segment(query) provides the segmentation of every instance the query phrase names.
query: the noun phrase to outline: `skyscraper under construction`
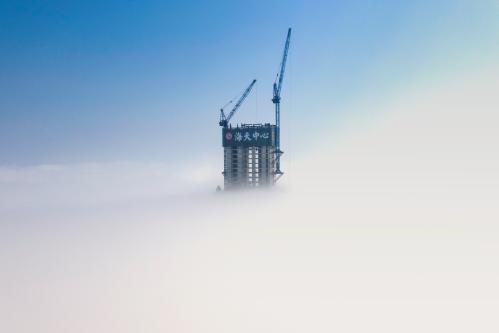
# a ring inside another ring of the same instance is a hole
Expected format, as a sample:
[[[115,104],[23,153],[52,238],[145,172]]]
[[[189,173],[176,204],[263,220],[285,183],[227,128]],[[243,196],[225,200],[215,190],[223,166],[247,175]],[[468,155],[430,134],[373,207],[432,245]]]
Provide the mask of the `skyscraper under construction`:
[[[262,187],[274,185],[283,174],[280,169],[280,158],[283,153],[280,149],[280,94],[282,86],[291,34],[291,27],[288,31],[279,73],[273,87],[273,96],[272,101],[275,106],[275,126],[269,123],[263,124],[243,124],[232,127],[229,122],[237,110],[251,91],[257,80],[253,80],[226,117],[223,107],[220,111],[220,120],[219,124],[222,128],[222,139],[224,150],[224,169],[222,173],[224,177],[224,190],[253,187]]]

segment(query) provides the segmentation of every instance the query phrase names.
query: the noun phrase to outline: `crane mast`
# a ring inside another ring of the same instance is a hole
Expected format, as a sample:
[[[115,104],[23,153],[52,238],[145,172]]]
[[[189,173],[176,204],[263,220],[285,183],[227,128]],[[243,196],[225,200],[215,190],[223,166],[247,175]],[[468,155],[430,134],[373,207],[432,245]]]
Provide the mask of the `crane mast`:
[[[251,83],[246,89],[243,94],[239,99],[236,104],[231,111],[228,116],[225,116],[224,110],[225,106],[226,106],[232,102],[233,101],[231,101],[221,108],[220,113],[220,118],[219,125],[226,128],[227,127],[230,120],[246,98],[248,96],[256,82],[256,79],[251,82]]]
[[[284,50],[279,73],[273,86],[273,96],[272,101],[275,105],[276,134],[276,146],[275,150],[276,158],[276,169],[275,173],[278,175],[282,175],[282,171],[280,169],[280,157],[283,153],[280,149],[280,101],[281,97],[280,96],[286,64],[287,58],[290,42],[291,32],[291,28],[289,28],[287,34]]]

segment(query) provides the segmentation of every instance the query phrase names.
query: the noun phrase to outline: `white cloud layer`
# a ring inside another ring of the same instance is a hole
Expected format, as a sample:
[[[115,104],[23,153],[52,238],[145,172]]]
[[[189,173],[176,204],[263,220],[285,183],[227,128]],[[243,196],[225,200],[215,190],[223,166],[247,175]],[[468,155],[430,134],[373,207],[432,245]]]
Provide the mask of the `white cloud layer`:
[[[499,156],[497,152],[499,114],[498,72],[492,71],[481,76],[466,77],[451,83],[404,96],[382,106],[364,106],[367,111],[350,117],[341,137],[330,139],[308,155],[289,164],[281,186],[272,192],[205,194],[213,190],[215,167],[191,171],[180,177],[171,177],[180,166],[124,163],[0,169],[0,265],[0,331],[17,332],[336,332],[498,332],[496,316],[499,305],[499,235],[497,201],[499,194]]]

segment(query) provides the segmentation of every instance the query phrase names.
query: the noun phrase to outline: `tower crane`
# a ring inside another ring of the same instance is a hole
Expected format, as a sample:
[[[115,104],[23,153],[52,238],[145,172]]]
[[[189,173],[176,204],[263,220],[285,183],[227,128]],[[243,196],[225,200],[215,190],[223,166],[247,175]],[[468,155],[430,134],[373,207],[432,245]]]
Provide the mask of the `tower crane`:
[[[289,47],[291,34],[291,28],[289,28],[287,34],[284,50],[279,73],[276,78],[276,80],[273,85],[273,96],[272,101],[275,105],[276,131],[276,169],[275,173],[279,175],[283,175],[280,169],[280,157],[283,153],[280,149],[280,102],[281,98],[280,95],[285,71],[286,63]]]
[[[220,113],[220,118],[219,125],[226,128],[227,127],[230,120],[246,98],[248,96],[256,82],[256,79],[251,82],[251,83],[246,89],[235,105],[227,116],[226,116],[224,112],[224,108],[231,103],[232,103],[232,101],[228,102],[225,106],[221,108]]]

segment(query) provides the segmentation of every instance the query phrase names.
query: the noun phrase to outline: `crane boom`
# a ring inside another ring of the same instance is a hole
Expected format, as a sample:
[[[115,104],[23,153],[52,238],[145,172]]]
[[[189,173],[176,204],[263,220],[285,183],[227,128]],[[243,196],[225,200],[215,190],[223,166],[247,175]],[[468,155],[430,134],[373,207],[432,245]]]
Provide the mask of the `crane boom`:
[[[280,169],[280,157],[283,153],[280,149],[280,101],[281,97],[280,96],[286,64],[287,58],[290,42],[291,32],[291,28],[289,28],[287,34],[283,55],[280,68],[280,71],[276,80],[278,82],[274,82],[273,89],[273,96],[272,101],[275,105],[276,131],[276,147],[275,151],[276,157],[276,169],[275,173],[278,175],[282,175],[282,171]]]
[[[219,125],[225,127],[227,127],[230,120],[246,98],[248,96],[257,80],[255,78],[251,83],[246,89],[233,108],[230,112],[228,116],[225,116],[225,114],[222,107],[221,111]]]
[[[279,74],[278,75],[278,81],[277,86],[275,83],[274,86],[274,99],[276,96],[279,100],[282,86],[283,79],[285,71],[286,64],[290,41],[291,33],[291,28],[289,28],[287,34],[287,36],[284,49],[283,54],[280,70]]]

